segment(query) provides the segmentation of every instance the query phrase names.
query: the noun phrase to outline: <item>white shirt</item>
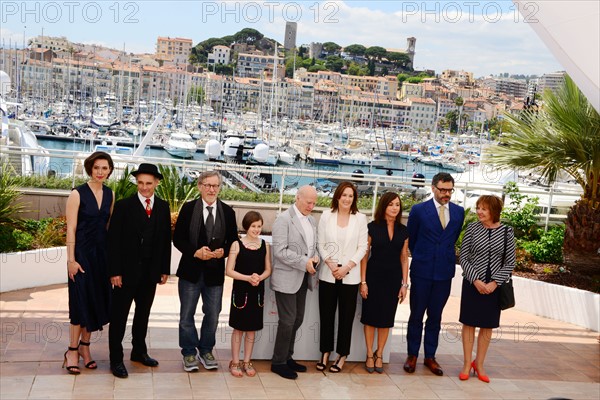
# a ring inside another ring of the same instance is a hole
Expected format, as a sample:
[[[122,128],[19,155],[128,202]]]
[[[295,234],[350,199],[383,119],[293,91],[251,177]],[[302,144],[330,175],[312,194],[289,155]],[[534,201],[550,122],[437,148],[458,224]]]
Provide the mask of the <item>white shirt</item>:
[[[147,198],[143,196],[138,192],[137,193],[138,197],[142,204],[144,209],[146,209],[147,205],[146,200]],[[150,200],[150,208],[153,209],[154,201],[154,194],[149,198]]]
[[[309,220],[307,216],[303,215],[296,206],[294,203],[293,207],[302,226],[304,231],[307,243],[306,243],[310,253],[310,251],[314,246],[314,237],[312,225]]]
[[[213,217],[213,221],[216,221],[216,200],[213,204],[209,204],[202,199],[203,207],[203,219],[205,224],[206,222],[206,220],[209,214],[209,212],[207,208],[205,207],[210,206],[212,207],[212,209],[210,213]]]
[[[445,219],[444,220],[447,227],[450,221],[449,203],[445,205],[442,205],[435,200],[435,198],[433,198],[434,203],[436,207],[436,211],[438,211],[438,216],[441,211],[438,207],[442,207],[444,214]]]
[[[344,227],[341,227],[337,226],[337,239],[338,243],[342,246],[339,247],[343,248],[345,247],[348,228],[348,226]]]

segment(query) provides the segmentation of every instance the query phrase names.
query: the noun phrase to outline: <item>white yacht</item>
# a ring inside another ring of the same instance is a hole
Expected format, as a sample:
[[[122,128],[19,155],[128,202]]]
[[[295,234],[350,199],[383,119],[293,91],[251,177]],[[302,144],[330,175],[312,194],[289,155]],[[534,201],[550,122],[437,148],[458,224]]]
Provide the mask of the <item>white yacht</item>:
[[[119,129],[110,129],[105,132],[98,132],[97,139],[105,141],[112,143],[133,143],[133,137],[128,134],[125,130]]]
[[[389,165],[389,161],[383,158],[378,154],[369,155],[362,153],[352,153],[350,154],[342,155],[339,160],[340,165],[341,164],[359,166],[367,166],[372,167]]]
[[[295,161],[295,157],[291,154],[286,151],[280,150],[278,152],[277,150],[278,159],[278,163],[289,165],[293,165]]]
[[[196,144],[190,135],[186,133],[182,132],[175,132],[170,135],[164,147],[167,152],[173,156],[181,158],[192,158],[196,152],[197,148]]]

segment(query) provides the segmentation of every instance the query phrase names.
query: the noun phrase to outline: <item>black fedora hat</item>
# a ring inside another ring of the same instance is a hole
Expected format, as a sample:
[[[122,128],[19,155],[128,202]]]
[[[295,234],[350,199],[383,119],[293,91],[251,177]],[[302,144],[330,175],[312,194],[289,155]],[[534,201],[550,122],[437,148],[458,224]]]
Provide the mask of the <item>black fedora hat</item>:
[[[143,164],[140,164],[137,171],[132,171],[131,173],[135,178],[139,174],[149,174],[154,176],[161,180],[163,179],[163,175],[159,172],[157,166],[153,164],[145,163],[141,163]]]

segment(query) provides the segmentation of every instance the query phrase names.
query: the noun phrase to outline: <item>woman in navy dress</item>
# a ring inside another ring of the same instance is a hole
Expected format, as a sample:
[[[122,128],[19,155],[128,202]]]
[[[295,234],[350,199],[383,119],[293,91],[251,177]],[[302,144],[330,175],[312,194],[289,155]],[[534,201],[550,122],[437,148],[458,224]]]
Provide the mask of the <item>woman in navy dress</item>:
[[[256,375],[251,359],[255,335],[255,331],[263,329],[264,281],[271,273],[271,260],[270,249],[266,242],[260,238],[263,222],[261,214],[254,211],[249,211],[242,220],[242,226],[247,233],[245,237],[233,243],[231,247],[226,266],[226,274],[234,279],[232,290],[229,324],[234,330],[231,338],[232,360],[229,365],[230,373],[236,377],[242,377],[244,372],[251,377]],[[244,336],[244,361],[240,362],[239,357],[242,340]]]
[[[467,380],[472,368],[479,379],[489,383],[489,378],[486,373],[483,366],[491,338],[493,328],[499,327],[500,314],[499,295],[498,287],[508,280],[515,265],[515,245],[513,229],[500,223],[500,216],[503,205],[502,201],[499,197],[491,195],[484,195],[479,197],[476,204],[476,210],[479,221],[472,223],[468,226],[463,239],[460,252],[460,261],[463,271],[463,279],[459,320],[463,325],[462,334],[464,362],[463,368],[459,376],[459,380]],[[474,344],[476,327],[480,327],[477,342],[477,354],[476,359],[472,361],[472,353]]]
[[[394,325],[395,315],[398,304],[402,302],[406,296],[408,285],[408,232],[406,226],[400,223],[402,206],[398,193],[388,192],[382,196],[377,206],[374,217],[374,221],[368,224],[368,250],[361,262],[361,276],[360,293],[363,299],[361,321],[364,325],[364,331],[367,350],[366,370],[370,373],[374,372],[383,373],[383,362],[382,355],[390,330]],[[374,335],[377,329],[377,350],[373,352]]]
[[[102,329],[109,321],[110,292],[111,288],[107,270],[106,241],[107,227],[114,202],[113,192],[103,184],[114,170],[114,164],[109,154],[102,152],[94,152],[84,162],[85,170],[91,180],[72,191],[67,201],[66,213],[67,223],[67,256],[70,332],[69,349],[65,352],[63,365],[69,374],[79,374],[80,370],[78,365],[79,357],[83,357],[85,368],[96,369],[98,365],[92,359],[89,346],[91,333]]]

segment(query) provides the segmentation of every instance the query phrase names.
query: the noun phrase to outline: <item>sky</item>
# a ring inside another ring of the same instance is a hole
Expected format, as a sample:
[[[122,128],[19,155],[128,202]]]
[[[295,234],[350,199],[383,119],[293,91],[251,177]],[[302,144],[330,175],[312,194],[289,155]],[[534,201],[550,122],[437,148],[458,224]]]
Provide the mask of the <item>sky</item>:
[[[331,41],[343,46],[357,43],[367,47],[376,45],[391,49],[405,50],[407,37],[416,37],[415,70],[432,69],[438,74],[445,69],[472,71],[476,77],[502,73],[536,75],[564,70],[530,26],[535,21],[536,7],[526,10],[524,17],[509,0],[483,1],[318,1],[314,0],[302,1],[101,1],[74,0],[60,1],[17,1],[1,0],[0,5],[0,42],[4,48],[36,36],[63,36],[76,43],[98,44],[135,53],[154,53],[157,36],[192,38],[194,45],[208,38],[230,35],[244,28],[252,28],[283,43],[286,20],[298,23],[297,45]]]

